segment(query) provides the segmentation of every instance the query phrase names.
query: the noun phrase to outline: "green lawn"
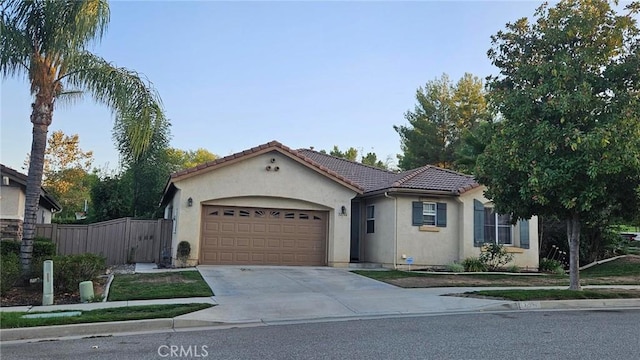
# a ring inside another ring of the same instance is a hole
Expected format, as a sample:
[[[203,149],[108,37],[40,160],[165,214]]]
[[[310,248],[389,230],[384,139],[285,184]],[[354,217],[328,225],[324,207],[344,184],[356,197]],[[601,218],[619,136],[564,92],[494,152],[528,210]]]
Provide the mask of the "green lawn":
[[[631,276],[640,276],[640,262],[625,261],[625,258],[623,258],[594,266],[581,271],[580,276],[585,278],[606,277]]]
[[[456,287],[521,286],[569,286],[569,275],[554,275],[550,274],[536,275],[479,274],[475,273],[442,274],[434,273],[427,274],[423,273],[397,270],[385,271],[358,270],[353,273],[399,286],[409,288],[432,287]],[[592,267],[581,271],[581,284],[586,285],[640,285],[640,257],[626,257]]]
[[[472,295],[518,301],[541,300],[557,300],[580,299],[608,299],[631,298],[640,298],[640,289],[633,290],[617,289],[585,289],[580,291],[561,289],[543,289],[525,290],[518,289],[514,290],[484,290],[464,293],[467,295]]]
[[[41,312],[0,312],[0,328],[5,329],[11,328],[44,326],[74,324],[116,321],[135,320],[162,318],[170,318],[211,307],[211,304],[172,304],[168,305],[160,305],[138,306],[112,308],[83,311],[79,316],[47,318],[25,319],[20,316],[27,314],[35,314]]]
[[[110,287],[108,301],[136,300],[159,299],[197,297],[207,297],[213,295],[212,291],[203,279],[198,271],[181,271],[177,272],[148,273],[125,275],[116,275]]]

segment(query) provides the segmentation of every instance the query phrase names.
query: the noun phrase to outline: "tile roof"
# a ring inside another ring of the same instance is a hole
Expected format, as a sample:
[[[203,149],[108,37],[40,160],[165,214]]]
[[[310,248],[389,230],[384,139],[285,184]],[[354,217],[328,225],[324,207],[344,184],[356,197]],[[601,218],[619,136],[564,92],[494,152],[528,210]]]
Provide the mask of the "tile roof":
[[[271,142],[257,146],[247,150],[240,152],[199,165],[195,167],[176,172],[171,175],[171,180],[176,180],[202,172],[219,166],[226,163],[255,154],[259,154],[274,150],[278,151],[289,156],[294,159],[314,169],[319,172],[353,188],[361,193],[364,189],[361,185],[352,179],[347,177],[331,168],[315,161],[307,157],[303,154],[288,147],[276,141]]]
[[[429,165],[399,174],[398,178],[392,183],[391,187],[398,188],[417,189],[441,191],[450,191],[456,193],[462,193],[476,187],[480,186],[472,176],[433,166]]]
[[[447,192],[454,194],[460,194],[479,185],[471,176],[429,165],[400,173],[385,170],[340,158],[308,149],[302,149],[294,150],[276,141],[272,141],[261,145],[187,169],[172,174],[170,180],[165,189],[165,197],[171,182],[202,173],[242,158],[275,150],[280,152],[303,164],[352,188],[363,194],[390,189],[402,189],[426,192],[430,191]]]
[[[355,162],[325,154],[308,149],[298,149],[297,152],[317,163],[325,167],[330,169],[344,177],[350,179],[361,186],[365,192],[373,189],[386,187],[398,175],[394,172],[385,170]]]
[[[363,188],[365,193],[390,189],[409,189],[425,191],[443,191],[458,194],[479,186],[472,176],[429,165],[399,173],[388,171],[307,149],[299,149],[298,152],[311,159],[319,164],[332,170],[344,177],[352,180]]]

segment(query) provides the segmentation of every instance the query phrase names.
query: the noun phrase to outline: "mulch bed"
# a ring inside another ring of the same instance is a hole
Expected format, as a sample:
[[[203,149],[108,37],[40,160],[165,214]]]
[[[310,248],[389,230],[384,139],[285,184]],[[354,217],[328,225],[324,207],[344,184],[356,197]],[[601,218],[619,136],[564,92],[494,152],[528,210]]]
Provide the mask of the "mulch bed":
[[[42,305],[42,283],[35,283],[28,286],[17,286],[8,291],[6,294],[0,297],[0,307],[17,306],[37,306]],[[71,293],[60,293],[54,294],[54,305],[69,304],[76,304],[80,303],[80,298],[79,291]],[[94,281],[94,293],[96,297],[102,295],[106,286],[107,277],[101,277]]]

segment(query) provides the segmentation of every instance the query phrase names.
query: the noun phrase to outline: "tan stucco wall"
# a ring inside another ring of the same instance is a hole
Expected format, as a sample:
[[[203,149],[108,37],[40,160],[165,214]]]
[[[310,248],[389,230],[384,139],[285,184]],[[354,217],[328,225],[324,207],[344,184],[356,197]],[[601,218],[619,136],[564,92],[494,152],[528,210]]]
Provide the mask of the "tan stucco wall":
[[[25,195],[20,187],[12,186],[0,186],[0,217],[4,219],[18,219],[23,220],[24,216],[25,199]]]
[[[468,257],[479,256],[481,248],[473,246],[473,213],[474,209],[473,204],[474,198],[486,205],[491,205],[491,201],[484,196],[484,187],[480,187],[467,192],[458,198],[463,207],[461,215],[462,229],[460,238],[461,244],[459,252],[459,259],[462,260]],[[516,225],[513,229],[514,241],[513,251],[518,251],[518,253],[514,253],[514,260],[509,264],[514,264],[520,267],[532,269],[537,269],[539,264],[538,250],[539,246],[538,235],[538,217],[534,216],[529,221],[529,238],[530,242],[529,249],[519,249],[519,229]]]
[[[192,258],[197,259],[199,253],[201,222],[201,209],[204,204],[213,204],[243,206],[290,208],[310,210],[325,210],[329,212],[328,231],[328,257],[327,262],[329,266],[348,266],[349,261],[350,231],[350,217],[338,215],[342,205],[349,209],[351,199],[355,196],[356,192],[330,179],[276,151],[273,151],[224,166],[212,171],[175,182],[175,186],[179,189],[172,201],[176,223],[176,227],[172,245],[174,259],[178,241],[186,240],[191,243]],[[279,166],[279,171],[268,171],[264,168],[268,165]],[[187,198],[193,198],[193,207],[187,207]],[[275,157],[275,163],[269,162]]]
[[[473,200],[476,199],[487,205],[492,204],[483,195],[484,188],[482,187],[463,194],[459,197],[450,197],[393,195],[394,200],[383,196],[363,200],[361,234],[361,250],[365,262],[379,263],[386,267],[409,268],[403,255],[413,258],[413,267],[428,266],[445,266],[454,262],[460,262],[466,258],[480,255],[481,248],[473,246],[473,218]],[[525,268],[534,269],[538,267],[538,219],[534,216],[529,222],[529,234],[530,244],[529,249],[520,249],[519,226],[512,227],[514,246],[509,246],[508,250],[514,254],[513,264]],[[447,203],[447,227],[412,226],[412,201]],[[366,212],[365,206],[371,204],[376,206],[376,226],[374,234],[367,234],[364,219]],[[396,210],[397,212],[397,231],[396,228]]]
[[[459,236],[460,227],[459,220],[459,204],[455,198],[441,198],[426,196],[418,197],[398,196],[398,249],[397,262],[401,265],[406,264],[406,260],[401,258],[403,254],[408,257],[412,257],[415,265],[442,265],[451,263],[458,260],[458,250],[460,245]],[[413,201],[447,203],[447,222],[446,227],[424,226],[412,226],[412,205]]]
[[[395,200],[383,196],[371,198],[361,201],[362,206],[361,211],[362,222],[360,232],[362,241],[361,248],[361,257],[365,262],[378,263],[386,267],[392,268],[395,250],[395,233],[396,229],[395,224]],[[374,205],[374,219],[375,217],[374,233],[366,233],[366,207],[370,205]]]

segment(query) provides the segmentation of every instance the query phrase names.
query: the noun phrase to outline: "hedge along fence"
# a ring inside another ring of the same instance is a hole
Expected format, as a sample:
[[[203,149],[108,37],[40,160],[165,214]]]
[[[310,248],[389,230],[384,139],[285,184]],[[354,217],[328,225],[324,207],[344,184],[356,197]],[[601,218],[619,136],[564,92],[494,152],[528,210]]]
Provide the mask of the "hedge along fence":
[[[90,253],[67,255],[55,255],[55,244],[50,241],[35,241],[31,269],[31,278],[42,277],[43,271],[43,262],[48,259],[53,260],[54,289],[56,293],[72,292],[77,291],[80,282],[94,279],[103,272],[106,266],[104,257]],[[14,286],[21,277],[20,252],[20,242],[12,240],[1,240],[0,245],[0,295],[3,295]]]
[[[107,265],[122,264],[136,262],[151,262],[160,263],[164,253],[171,253],[171,242],[173,226],[171,220],[162,219],[154,220],[135,220],[131,218],[123,218],[114,220],[85,225],[59,224],[37,224],[35,236],[49,238],[57,245],[57,254],[64,255],[90,253],[105,256]]]

